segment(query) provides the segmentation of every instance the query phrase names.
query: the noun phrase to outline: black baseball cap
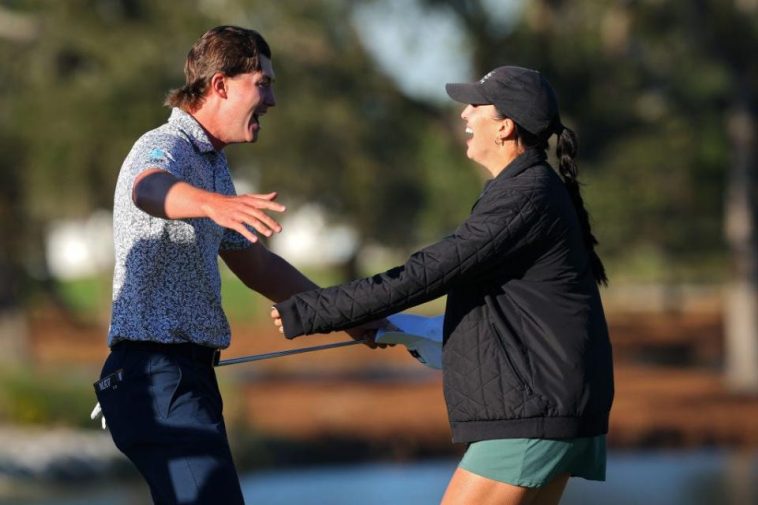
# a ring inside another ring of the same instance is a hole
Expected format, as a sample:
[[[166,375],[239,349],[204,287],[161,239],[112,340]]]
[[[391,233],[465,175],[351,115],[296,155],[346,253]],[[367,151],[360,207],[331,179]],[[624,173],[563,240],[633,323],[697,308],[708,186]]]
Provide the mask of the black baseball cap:
[[[508,117],[532,134],[546,138],[562,129],[559,113],[557,98],[551,85],[538,71],[515,66],[500,66],[489,72],[478,81],[473,83],[446,83],[446,91],[453,100],[466,104],[477,105],[494,105],[499,112]]]

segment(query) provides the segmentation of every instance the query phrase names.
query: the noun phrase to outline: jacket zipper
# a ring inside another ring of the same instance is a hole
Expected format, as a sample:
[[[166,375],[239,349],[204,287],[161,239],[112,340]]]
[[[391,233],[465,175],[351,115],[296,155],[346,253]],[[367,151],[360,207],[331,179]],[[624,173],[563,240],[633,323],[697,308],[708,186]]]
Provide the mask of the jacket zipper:
[[[533,393],[527,382],[518,370],[512,360],[509,352],[501,334],[500,333],[494,323],[490,323],[500,346],[504,353],[508,365],[513,375],[520,386],[520,388],[530,394]]]

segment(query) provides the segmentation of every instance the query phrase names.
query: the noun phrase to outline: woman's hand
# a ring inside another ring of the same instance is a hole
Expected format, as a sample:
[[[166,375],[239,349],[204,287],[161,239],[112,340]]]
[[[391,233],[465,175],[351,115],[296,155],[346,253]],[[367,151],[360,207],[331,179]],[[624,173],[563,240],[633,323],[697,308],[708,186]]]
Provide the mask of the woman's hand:
[[[270,316],[272,319],[274,324],[278,329],[279,332],[283,334],[284,333],[283,324],[281,317],[278,311],[275,307],[272,307],[271,314],[270,312]]]
[[[389,323],[384,319],[382,319],[362,324],[362,325],[343,330],[355,340],[363,341],[366,346],[373,349],[378,347],[383,349],[388,346],[385,344],[376,344],[374,341],[378,329],[383,328]]]

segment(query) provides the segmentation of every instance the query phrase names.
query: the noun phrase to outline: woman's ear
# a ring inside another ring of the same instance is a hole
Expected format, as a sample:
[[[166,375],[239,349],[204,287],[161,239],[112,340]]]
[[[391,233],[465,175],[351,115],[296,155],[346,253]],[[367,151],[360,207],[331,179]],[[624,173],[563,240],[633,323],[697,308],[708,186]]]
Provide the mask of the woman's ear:
[[[503,122],[504,134],[509,138],[516,137],[516,123],[511,118],[507,117]]]
[[[504,118],[501,122],[498,131],[498,137],[502,143],[507,140],[514,140],[517,136],[517,130],[515,122],[509,118]]]

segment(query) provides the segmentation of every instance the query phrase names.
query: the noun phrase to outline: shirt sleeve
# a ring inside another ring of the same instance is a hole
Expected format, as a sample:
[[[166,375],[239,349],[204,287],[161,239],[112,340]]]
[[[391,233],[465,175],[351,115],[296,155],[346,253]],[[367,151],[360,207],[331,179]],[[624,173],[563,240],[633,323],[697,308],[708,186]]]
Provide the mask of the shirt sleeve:
[[[286,338],[292,338],[303,334],[320,333],[344,329],[383,317],[444,295],[455,283],[478,277],[493,267],[509,260],[525,244],[530,233],[539,224],[539,216],[530,198],[523,194],[501,194],[482,198],[467,220],[451,235],[434,244],[415,253],[403,265],[379,274],[333,287],[301,293],[275,305],[282,318]]]
[[[188,149],[192,149],[188,142],[175,136],[153,131],[142,136],[135,144],[130,155],[129,165],[134,176],[146,170],[156,168],[164,170],[183,180],[187,180],[185,172],[188,164],[184,158]]]

